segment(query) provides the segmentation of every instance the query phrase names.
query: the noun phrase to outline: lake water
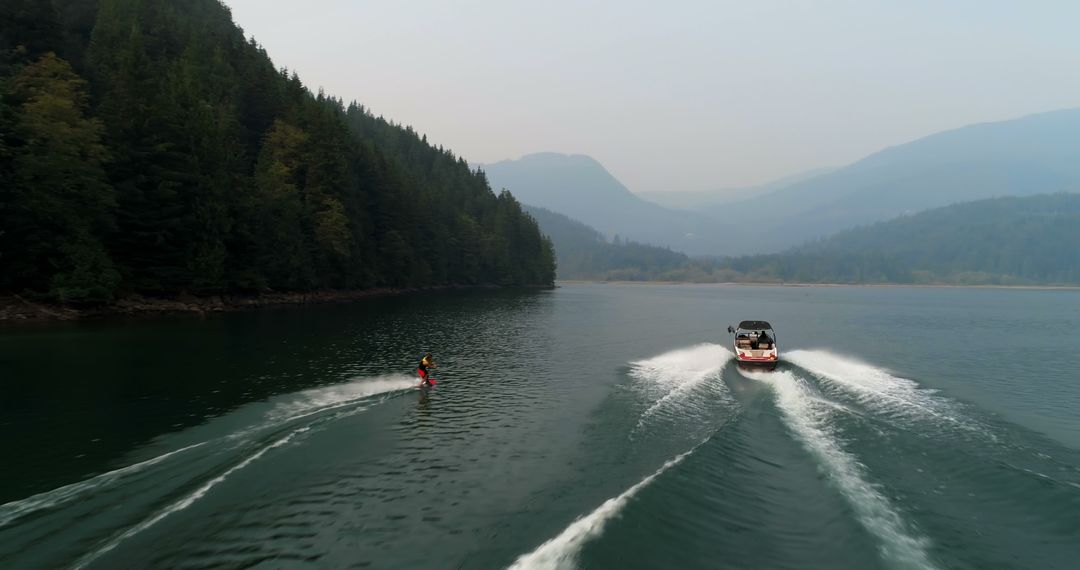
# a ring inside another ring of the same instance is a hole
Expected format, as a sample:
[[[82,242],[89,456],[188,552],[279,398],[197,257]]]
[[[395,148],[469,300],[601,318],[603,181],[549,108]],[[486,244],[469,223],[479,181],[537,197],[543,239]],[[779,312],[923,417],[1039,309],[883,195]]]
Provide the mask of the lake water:
[[[0,567],[8,568],[855,568],[1076,568],[1080,557],[1080,292],[975,289],[611,285],[567,285],[553,291],[449,293],[213,316],[0,327]],[[741,373],[731,361],[726,326],[744,319],[769,319],[777,331],[782,363],[775,373]],[[433,351],[440,362],[437,387],[420,391],[411,372],[423,350]]]

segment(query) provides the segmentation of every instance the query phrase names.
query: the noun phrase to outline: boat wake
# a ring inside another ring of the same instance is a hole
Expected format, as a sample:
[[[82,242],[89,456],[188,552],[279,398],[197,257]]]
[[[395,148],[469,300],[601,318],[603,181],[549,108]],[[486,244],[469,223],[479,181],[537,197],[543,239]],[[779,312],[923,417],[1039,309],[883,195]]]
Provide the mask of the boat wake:
[[[567,570],[575,568],[578,556],[585,543],[601,534],[606,524],[618,515],[637,494],[664,473],[681,462],[699,447],[695,447],[667,461],[656,471],[629,488],[619,495],[606,501],[590,513],[577,519],[558,535],[542,544],[533,551],[518,558],[509,566],[509,570]]]
[[[395,374],[371,378],[356,378],[346,383],[306,390],[295,394],[291,401],[278,404],[268,415],[268,419],[271,424],[278,424],[293,421],[332,410],[348,406],[375,396],[388,397],[394,393],[415,388],[419,385],[419,379],[403,374]]]
[[[830,418],[839,408],[823,402],[805,380],[787,371],[759,373],[740,371],[744,376],[764,382],[772,387],[785,424],[819,464],[830,480],[852,507],[861,525],[880,540],[880,551],[886,560],[898,567],[926,569],[936,568],[927,555],[929,541],[915,533],[888,499],[867,478],[864,468],[853,455],[845,451],[839,438],[830,427]]]
[[[143,461],[19,500],[0,505],[0,530],[30,515],[40,515],[78,500],[107,501],[114,488],[125,493],[143,478],[162,468],[175,469],[173,461],[198,449],[205,451],[187,463],[210,458],[212,454],[231,447],[259,446],[259,440],[272,442],[259,448],[252,454],[200,486],[196,490],[149,519],[126,531],[93,555],[79,562],[81,567],[113,548],[121,541],[155,524],[170,514],[185,508],[199,499],[230,475],[247,466],[270,450],[282,446],[296,436],[321,424],[359,413],[387,398],[415,387],[418,382],[404,375],[392,375],[374,378],[356,378],[346,383],[308,390],[275,398],[261,420],[247,427],[222,436],[182,447]],[[285,437],[275,438],[283,429],[291,430]],[[297,426],[298,420],[307,420],[303,426]],[[372,400],[380,395],[382,399]]]
[[[172,457],[202,446],[208,442],[202,442],[181,448],[135,464],[97,475],[86,480],[67,485],[23,499],[0,505],[0,529],[27,515],[39,511],[56,507],[76,499],[87,493],[109,486],[127,477],[146,470],[167,460]]]
[[[866,415],[848,407],[848,413],[868,416],[884,421],[918,436],[932,438],[933,445],[940,446],[945,440],[953,439],[961,452],[971,460],[981,460],[1059,487],[1080,488],[1075,479],[1078,470],[1067,462],[1062,462],[1041,451],[1042,447],[1018,431],[995,427],[965,412],[963,404],[939,395],[934,390],[921,387],[914,381],[897,376],[883,369],[849,358],[818,350],[796,350],[786,355],[789,361],[818,380],[818,388],[836,398],[851,401],[854,406],[866,410]]]
[[[299,435],[310,430],[310,427],[302,427],[275,441],[261,448],[224,472],[206,482],[190,494],[175,502],[146,520],[127,530],[98,549],[80,559],[73,567],[76,570],[82,569],[105,554],[114,549],[122,542],[146,530],[170,515],[185,509],[207,494],[213,487],[221,483],[234,473],[246,467],[273,449],[283,446]]]
[[[954,428],[995,441],[996,437],[990,428],[965,415],[958,404],[936,395],[934,390],[922,388],[914,381],[896,376],[883,369],[849,358],[818,350],[794,350],[785,355],[786,360],[808,372],[821,381],[825,390],[840,393],[852,399],[859,405],[883,417],[911,427],[916,425],[921,429],[925,429],[928,422],[947,428]]]
[[[651,418],[676,403],[682,401],[693,389],[709,379],[719,380],[720,371],[733,357],[730,351],[716,344],[701,344],[693,347],[674,350],[646,360],[632,362],[630,374],[650,399],[655,398],[653,402],[641,415],[630,437],[642,429]],[[722,381],[714,383],[724,390]]]
[[[630,433],[630,440],[650,422],[662,417],[678,420],[682,426],[697,410],[690,400],[695,389],[712,379],[716,388],[709,396],[710,401],[721,399],[734,403],[720,377],[721,370],[733,357],[730,351],[719,345],[706,343],[670,351],[648,359],[631,362],[629,375],[635,381],[632,387],[649,404],[640,414],[637,424]],[[668,460],[658,469],[618,495],[607,500],[593,511],[577,519],[556,536],[548,540],[531,552],[518,557],[509,568],[513,570],[555,570],[575,568],[581,549],[585,544],[601,535],[607,523],[618,516],[634,498],[640,492],[660,476],[680,463],[700,447],[699,443],[689,450]]]

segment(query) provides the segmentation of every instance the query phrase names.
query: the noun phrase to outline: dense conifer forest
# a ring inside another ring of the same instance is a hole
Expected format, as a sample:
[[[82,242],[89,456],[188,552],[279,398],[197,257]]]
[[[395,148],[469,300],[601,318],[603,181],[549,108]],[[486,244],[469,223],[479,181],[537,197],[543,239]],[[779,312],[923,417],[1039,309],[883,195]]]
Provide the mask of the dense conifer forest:
[[[275,68],[265,51],[233,23],[229,10],[216,0],[5,0],[0,7],[0,291],[71,303],[105,303],[131,293],[155,295],[239,293],[459,285],[550,285],[555,276],[552,245],[509,193],[493,193],[483,173],[411,129],[389,122],[360,105],[308,90],[295,72]]]

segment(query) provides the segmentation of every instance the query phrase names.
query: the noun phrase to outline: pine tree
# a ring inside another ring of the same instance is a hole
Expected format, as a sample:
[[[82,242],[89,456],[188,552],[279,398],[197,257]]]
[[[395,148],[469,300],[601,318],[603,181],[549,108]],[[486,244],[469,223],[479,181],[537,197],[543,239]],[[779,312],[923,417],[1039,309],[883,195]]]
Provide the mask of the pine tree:
[[[51,1],[35,0],[4,0],[0,5],[0,60],[12,63],[35,61],[45,54],[57,50],[62,44],[62,34],[56,9]]]
[[[466,162],[414,130],[373,116],[362,106],[308,90],[293,70],[276,70],[263,49],[233,24],[227,8],[216,0],[98,0],[9,0],[0,7],[0,291],[30,291],[72,301],[106,300],[114,294],[286,290],[346,287],[550,283],[554,269],[535,224],[509,195],[496,197],[482,172],[472,172]]]
[[[301,289],[311,286],[313,279],[304,232],[302,188],[300,184],[303,174],[302,148],[309,137],[303,130],[279,120],[267,135],[256,169],[255,181],[256,211],[251,214],[260,228],[257,233],[258,263],[270,288]]]
[[[101,141],[103,128],[100,122],[86,116],[87,106],[86,84],[65,61],[50,53],[22,69],[13,81],[12,97],[18,104],[15,114],[13,131],[16,144],[11,150],[11,193],[4,217],[6,264],[21,286],[40,293],[48,292],[65,301],[101,301],[113,297],[119,278],[100,238],[113,226],[115,199],[112,189],[107,183],[104,169],[107,153]]]

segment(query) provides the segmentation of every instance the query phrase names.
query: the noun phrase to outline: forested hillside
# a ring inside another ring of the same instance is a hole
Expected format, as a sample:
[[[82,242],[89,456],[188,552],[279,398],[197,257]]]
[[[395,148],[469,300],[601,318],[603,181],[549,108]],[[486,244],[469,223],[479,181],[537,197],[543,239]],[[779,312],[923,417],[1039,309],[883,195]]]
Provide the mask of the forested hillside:
[[[1080,194],[1056,194],[983,200],[944,207],[841,233],[789,252],[786,257],[845,257],[858,259],[878,256],[892,261],[896,267],[908,271],[913,281],[929,280],[1002,283],[1080,284],[1080,207]],[[874,275],[867,271],[866,278],[880,279],[888,273]]]
[[[977,124],[935,134],[875,153],[853,164],[743,201],[701,210],[740,235],[753,234],[754,240],[732,240],[737,249],[715,253],[745,254],[777,252],[842,231],[904,215],[955,204],[1005,196],[1029,196],[1080,191],[1080,109],[1067,109],[998,122]]]
[[[1057,194],[982,200],[940,208],[840,233],[781,254],[739,257],[705,264],[711,280],[771,282],[847,283],[923,283],[1025,285],[1079,285],[1080,279],[1080,194]]]
[[[554,244],[558,262],[558,278],[563,279],[643,280],[655,279],[661,274],[684,266],[690,261],[686,255],[663,248],[641,244],[616,237],[615,242],[609,242],[595,229],[561,214],[535,206],[525,205],[526,210],[536,219],[544,233],[549,236]]]
[[[851,230],[778,254],[706,259],[692,258],[660,248],[630,243],[607,243],[595,230],[560,215],[530,206],[525,206],[552,237],[559,259],[560,278],[685,281],[690,282],[905,284],[1016,285],[1080,285],[1080,194],[1058,194],[1016,198],[999,198],[954,205]]]
[[[415,132],[375,117],[363,107],[308,90],[296,74],[275,68],[265,52],[233,23],[228,9],[216,0],[4,0],[0,12],[0,291],[71,302],[106,302],[129,293],[159,294],[281,291],[464,284],[550,284],[555,276],[552,247],[511,195],[492,193],[484,176],[445,149],[434,147]]]

